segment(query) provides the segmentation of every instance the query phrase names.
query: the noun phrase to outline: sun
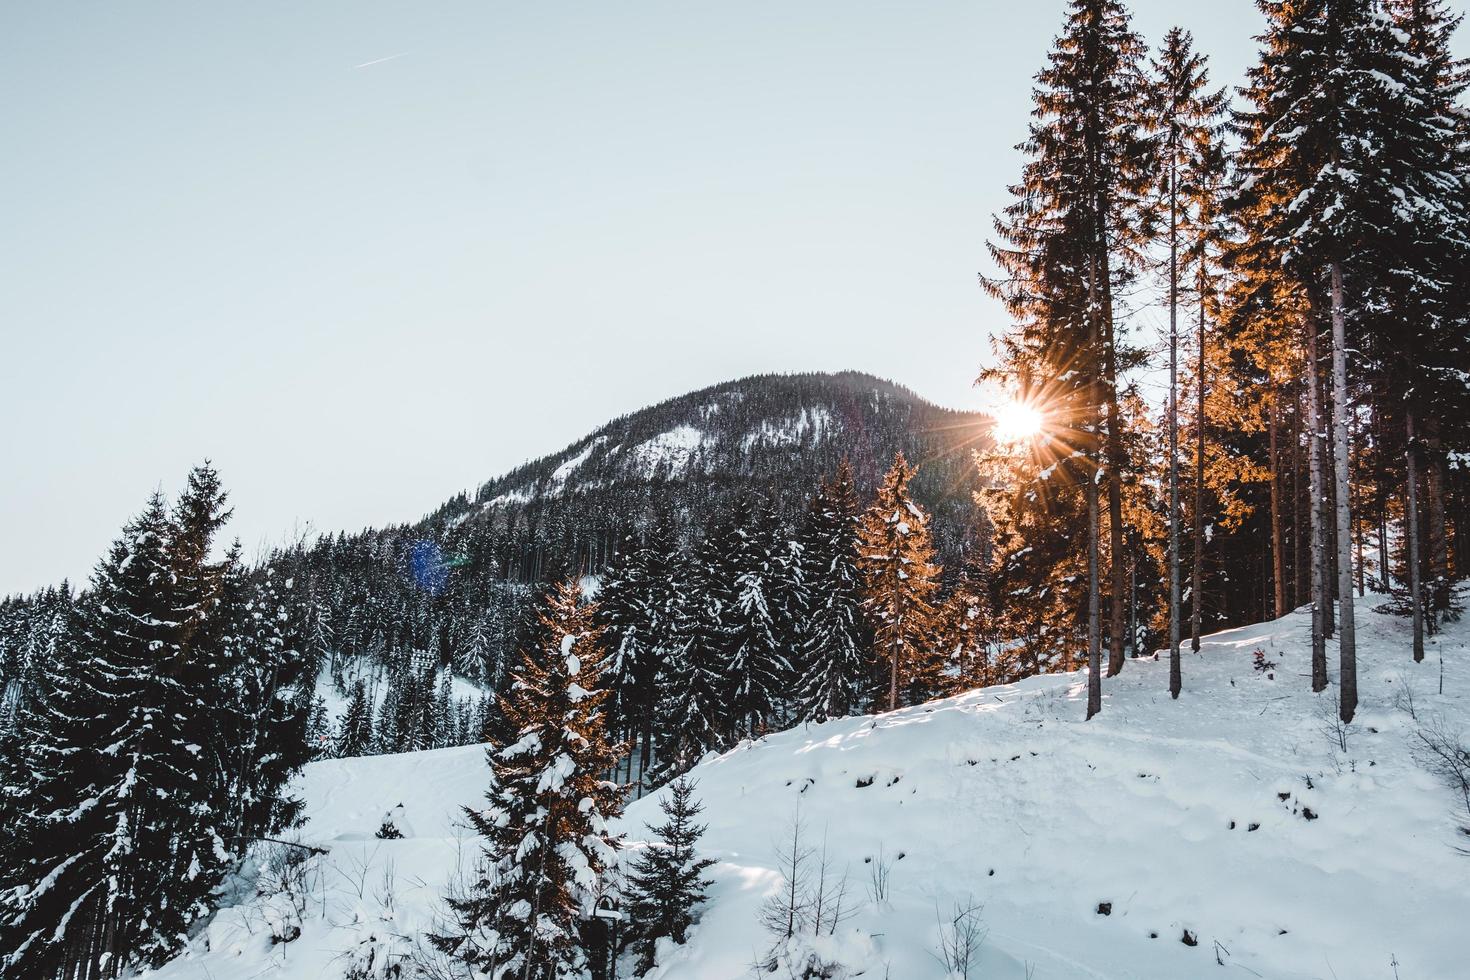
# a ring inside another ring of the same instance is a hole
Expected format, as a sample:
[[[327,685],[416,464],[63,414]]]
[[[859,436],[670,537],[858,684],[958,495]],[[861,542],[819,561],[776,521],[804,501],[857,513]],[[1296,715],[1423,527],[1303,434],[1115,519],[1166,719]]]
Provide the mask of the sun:
[[[1032,438],[1039,434],[1043,425],[1043,414],[1035,408],[1020,401],[1010,401],[996,408],[993,414],[993,435],[997,442],[1009,444],[1018,443]]]

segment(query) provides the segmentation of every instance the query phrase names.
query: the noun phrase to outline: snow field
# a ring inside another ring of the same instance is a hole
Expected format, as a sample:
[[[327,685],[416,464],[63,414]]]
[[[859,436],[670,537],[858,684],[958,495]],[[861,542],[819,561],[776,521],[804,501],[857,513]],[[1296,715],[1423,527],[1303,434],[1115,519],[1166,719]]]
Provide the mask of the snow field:
[[[1333,723],[1334,687],[1319,697],[1309,691],[1308,616],[1300,610],[1278,621],[1209,636],[1198,655],[1184,650],[1184,694],[1169,700],[1166,660],[1134,660],[1106,684],[1103,714],[1084,723],[1085,679],[1081,674],[1042,676],[884,715],[846,719],[776,734],[708,759],[693,771],[709,828],[701,849],[716,860],[709,903],[687,946],[662,950],[655,980],[722,980],[744,976],[774,945],[759,919],[762,902],[779,887],[778,850],[799,817],[805,847],[827,850],[831,884],[847,873],[846,921],[804,944],[853,976],[940,980],[940,920],[974,904],[985,939],[971,978],[1182,978],[1240,974],[1271,978],[1455,978],[1470,975],[1463,926],[1470,918],[1470,858],[1456,820],[1457,794],[1413,759],[1414,732],[1430,718],[1457,732],[1470,728],[1467,623],[1449,624],[1419,666],[1409,660],[1407,622],[1367,611],[1359,622],[1361,708],[1341,747]],[[488,772],[480,747],[313,763],[301,778],[310,816],[300,839],[329,848],[294,942],[272,944],[263,898],[222,910],[193,953],[156,973],[161,978],[325,980],[340,977],[353,958],[405,952],[432,921],[446,882],[476,848],[460,826],[458,806],[479,803]],[[655,795],[632,804],[621,822],[633,843],[660,817]],[[378,840],[372,835],[390,808],[404,840]],[[876,867],[890,869],[887,898],[871,896]],[[1277,664],[1272,679],[1251,664],[1257,648]],[[1445,695],[1438,695],[1440,651],[1445,655]],[[1411,693],[1418,722],[1404,708]]]

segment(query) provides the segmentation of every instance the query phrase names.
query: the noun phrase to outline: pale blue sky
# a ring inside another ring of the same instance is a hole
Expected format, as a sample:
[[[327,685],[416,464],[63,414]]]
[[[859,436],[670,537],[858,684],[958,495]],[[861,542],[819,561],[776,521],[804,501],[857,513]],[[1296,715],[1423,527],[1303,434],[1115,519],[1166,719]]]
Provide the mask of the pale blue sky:
[[[119,526],[158,482],[172,492],[193,462],[210,455],[234,494],[237,531],[252,551],[305,525],[327,530],[415,519],[456,491],[565,444],[613,416],[694,388],[757,371],[859,368],[895,379],[946,405],[976,404],[971,381],[1004,314],[976,286],[991,214],[1005,203],[1029,109],[1028,88],[1062,19],[1062,2],[414,3],[34,3],[0,8],[0,264],[4,354],[0,377],[0,593],[84,576]],[[1138,26],[1153,41],[1177,18],[1216,56],[1218,79],[1233,82],[1250,58],[1258,16],[1249,0],[1179,3],[1138,0]]]

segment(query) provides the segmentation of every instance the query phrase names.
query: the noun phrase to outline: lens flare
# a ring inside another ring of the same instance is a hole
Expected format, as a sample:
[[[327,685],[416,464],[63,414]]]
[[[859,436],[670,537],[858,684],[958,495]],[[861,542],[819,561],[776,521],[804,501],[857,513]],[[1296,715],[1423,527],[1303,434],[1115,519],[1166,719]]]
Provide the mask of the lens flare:
[[[1018,401],[1012,401],[998,407],[993,414],[993,435],[998,442],[1010,444],[1025,441],[1038,435],[1042,428],[1044,420],[1041,412],[1034,407]]]
[[[408,556],[408,572],[419,588],[434,595],[439,594],[447,584],[450,567],[438,544],[429,540],[422,540],[414,543]]]

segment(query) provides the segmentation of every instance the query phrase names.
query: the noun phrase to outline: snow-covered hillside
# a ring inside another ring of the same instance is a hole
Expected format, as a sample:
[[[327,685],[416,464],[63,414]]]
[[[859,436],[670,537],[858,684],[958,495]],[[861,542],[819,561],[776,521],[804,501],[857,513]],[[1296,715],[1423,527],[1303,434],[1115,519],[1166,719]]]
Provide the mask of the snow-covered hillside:
[[[1470,975],[1463,925],[1470,920],[1470,874],[1459,794],[1415,761],[1415,732],[1430,723],[1455,732],[1470,726],[1469,624],[1452,624],[1417,667],[1410,661],[1405,622],[1371,612],[1359,622],[1362,705],[1342,747],[1332,725],[1331,689],[1319,699],[1308,688],[1307,616],[1299,611],[1277,622],[1217,634],[1184,660],[1185,695],[1170,702],[1165,662],[1135,661],[1106,685],[1103,715],[1084,723],[1082,675],[1041,677],[902,711],[781,733],[707,760],[694,771],[709,827],[702,845],[718,861],[709,907],[686,947],[667,951],[652,975],[660,980],[719,980],[743,976],[772,943],[757,914],[778,883],[777,848],[798,816],[809,847],[825,845],[835,878],[847,871],[852,917],[815,945],[856,977],[940,979],[938,919],[951,919],[956,905],[978,904],[985,940],[975,978],[1192,977],[1243,974],[1271,978],[1452,978]],[[313,861],[298,904],[302,933],[290,943],[271,943],[271,929],[291,931],[284,897],[255,898],[221,912],[194,954],[159,971],[160,980],[337,979],[353,963],[407,952],[432,919],[442,886],[475,843],[462,837],[456,807],[478,801],[487,774],[482,751],[473,748],[316,763],[303,776],[311,817],[300,838],[331,850]],[[655,797],[631,805],[624,823],[634,840],[657,815]],[[404,840],[376,840],[373,834],[390,808]],[[874,868],[890,873],[887,900],[870,898]],[[1256,649],[1277,666],[1269,674],[1252,667]]]

